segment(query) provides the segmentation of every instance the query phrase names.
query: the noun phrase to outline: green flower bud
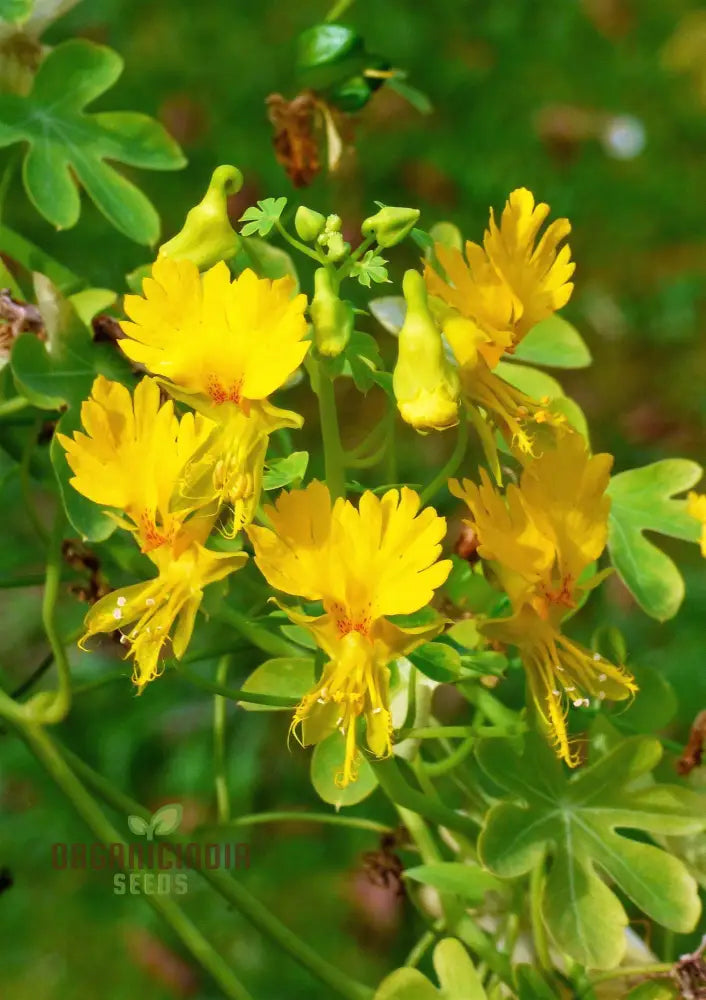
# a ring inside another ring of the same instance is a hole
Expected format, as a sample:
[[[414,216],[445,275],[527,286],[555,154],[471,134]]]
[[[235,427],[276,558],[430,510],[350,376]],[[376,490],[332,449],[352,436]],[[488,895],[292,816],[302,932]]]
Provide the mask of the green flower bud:
[[[379,246],[384,248],[394,246],[403,240],[411,231],[419,219],[420,214],[419,210],[407,208],[386,206],[373,215],[362,222],[361,231],[364,236],[374,235]]]
[[[243,181],[242,173],[235,166],[221,165],[214,171],[207,191],[201,202],[189,211],[181,231],[160,247],[159,254],[178,259],[189,259],[201,269],[207,269],[219,261],[229,259],[234,256],[240,245],[240,238],[230,224],[227,208],[227,197],[241,189]]]
[[[309,308],[314,331],[314,341],[320,354],[329,357],[336,357],[344,350],[353,331],[354,323],[354,311],[351,303],[340,299],[333,287],[331,272],[325,268],[320,268],[314,273],[315,293]]]
[[[313,242],[323,232],[326,222],[325,217],[320,213],[310,209],[304,206],[300,206],[297,210],[294,221],[295,229],[299,237],[306,242]]]
[[[326,230],[320,234],[317,240],[318,245],[325,249],[327,258],[334,263],[340,261],[350,250],[350,244],[344,241],[342,234],[336,231],[328,232]]]
[[[446,356],[440,331],[433,319],[428,307],[426,287],[422,276],[417,271],[407,270],[403,280],[403,290],[407,305],[405,320],[399,334],[398,358],[393,375],[393,387],[401,417],[420,432],[445,429],[458,423],[458,402],[460,391],[459,375]]]

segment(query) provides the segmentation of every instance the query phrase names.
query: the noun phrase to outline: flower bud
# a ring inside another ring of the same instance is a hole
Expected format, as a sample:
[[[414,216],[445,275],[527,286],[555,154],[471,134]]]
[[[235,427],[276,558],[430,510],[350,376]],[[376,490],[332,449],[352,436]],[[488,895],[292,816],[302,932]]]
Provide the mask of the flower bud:
[[[160,247],[160,255],[190,260],[203,270],[222,260],[227,260],[234,256],[240,246],[240,239],[230,224],[227,208],[227,197],[239,191],[244,180],[241,173],[235,166],[223,165],[215,168],[207,191],[201,202],[189,211],[181,231]]]
[[[420,214],[419,210],[407,208],[386,206],[378,211],[375,215],[364,220],[361,226],[361,231],[364,236],[374,235],[380,248],[391,247],[402,241],[412,230],[419,218]]]
[[[441,334],[433,319],[428,306],[426,289],[423,277],[415,270],[407,270],[403,280],[403,290],[407,305],[405,320],[399,334],[398,358],[393,375],[393,387],[401,417],[421,432],[445,429],[458,424],[458,403],[460,384],[458,373],[446,356]]]
[[[329,357],[336,357],[344,350],[350,338],[354,324],[354,311],[350,302],[341,300],[333,289],[331,273],[325,268],[320,268],[314,273],[315,293],[309,309],[314,331],[314,341],[320,354]]]
[[[310,209],[305,206],[300,206],[297,210],[294,221],[295,229],[299,237],[306,242],[313,242],[322,232],[326,224],[326,218],[320,213]]]

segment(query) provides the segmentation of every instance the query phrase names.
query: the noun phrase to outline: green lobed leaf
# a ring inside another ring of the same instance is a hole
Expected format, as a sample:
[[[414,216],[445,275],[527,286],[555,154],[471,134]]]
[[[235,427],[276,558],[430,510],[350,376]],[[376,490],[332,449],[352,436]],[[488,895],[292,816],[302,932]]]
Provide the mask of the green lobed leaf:
[[[267,491],[281,488],[291,484],[298,485],[305,475],[309,458],[309,453],[305,451],[297,451],[285,457],[268,459],[263,479],[263,489]]]
[[[263,237],[267,236],[280,218],[287,202],[286,196],[278,198],[268,198],[257,202],[257,206],[252,206],[246,209],[239,221],[246,223],[241,230],[242,235],[246,237],[256,235]]]
[[[444,1000],[487,1000],[487,995],[483,987],[481,979],[464,947],[457,938],[445,938],[438,943],[433,952],[433,965],[440,983]]]
[[[467,903],[481,903],[487,891],[502,889],[502,883],[495,876],[476,865],[457,862],[441,862],[417,866],[406,870],[404,874],[405,878],[427,885],[443,893],[453,893],[463,898]]]
[[[19,388],[33,404],[46,409],[58,409],[65,403],[77,408],[88,396],[97,373],[128,383],[132,380],[130,365],[111,344],[95,344],[88,326],[81,319],[71,300],[63,298],[51,281],[39,273],[35,278],[37,305],[42,315],[47,339],[42,341],[32,333],[24,333],[14,343],[11,358],[12,371]],[[78,305],[87,306],[86,299]]]
[[[388,975],[380,984],[374,995],[373,1000],[444,1000],[441,994],[419,970],[411,968],[400,968]]]
[[[483,987],[481,979],[466,950],[457,938],[443,938],[436,946],[433,953],[433,964],[441,989],[437,989],[419,970],[410,968],[397,969],[385,978],[376,991],[373,1000],[487,1000],[487,994]]]
[[[456,680],[461,672],[461,656],[455,648],[445,642],[430,642],[422,645],[408,655],[411,662],[424,674],[433,680],[444,683]]]
[[[314,657],[279,657],[268,660],[258,666],[248,677],[241,686],[241,690],[252,694],[275,695],[285,698],[290,697],[293,702],[299,701],[314,685]],[[289,709],[247,702],[239,702],[239,705],[247,711],[289,711]]]
[[[513,355],[515,359],[537,365],[568,369],[577,369],[589,366],[592,362],[590,351],[576,328],[561,316],[554,314],[535,325],[516,347]]]
[[[78,276],[28,240],[5,225],[0,225],[0,249],[2,253],[18,263],[28,271],[42,273],[54,283],[58,290],[65,294],[76,289],[82,282]]]
[[[684,582],[674,562],[643,534],[648,531],[697,543],[700,535],[700,523],[688,514],[686,499],[675,499],[674,495],[686,491],[695,485],[702,476],[702,468],[693,461],[675,458],[663,460],[641,468],[620,473],[612,477],[607,491],[611,499],[608,536],[608,547],[613,564],[623,581],[644,611],[653,618],[663,621],[675,615],[684,597]]]
[[[338,808],[357,804],[369,796],[377,786],[378,782],[366,757],[360,751],[358,779],[342,789],[337,783],[336,778],[342,772],[345,754],[345,737],[337,731],[332,733],[316,745],[312,754],[310,775],[313,787],[323,801]]]
[[[568,779],[549,747],[536,733],[525,738],[524,753],[519,757],[506,740],[484,741],[478,748],[478,761],[485,774],[512,796],[491,808],[479,840],[479,856],[485,866],[502,878],[516,878],[551,860],[542,897],[542,915],[557,946],[584,966],[610,969],[619,963],[625,951],[624,929],[628,918],[619,899],[598,873],[609,877],[649,918],[676,932],[689,932],[699,918],[700,906],[695,881],[681,861],[650,843],[638,842],[616,830],[638,830],[653,834],[697,832],[706,826],[706,800],[689,789],[669,784],[645,784],[644,779],[660,760],[662,750],[657,740],[640,737],[626,739]]]
[[[112,225],[137,243],[154,244],[159,236],[159,218],[145,194],[107,163],[115,161],[148,169],[177,169],[186,163],[176,143],[158,122],[142,114],[130,112],[85,113],[85,107],[115,83],[123,68],[122,59],[110,49],[79,38],[63,42],[47,54],[36,75],[30,95],[0,94],[0,147],[24,141],[29,145],[23,160],[23,180],[28,196],[40,213],[59,229],[74,226],[81,212],[77,180]]]

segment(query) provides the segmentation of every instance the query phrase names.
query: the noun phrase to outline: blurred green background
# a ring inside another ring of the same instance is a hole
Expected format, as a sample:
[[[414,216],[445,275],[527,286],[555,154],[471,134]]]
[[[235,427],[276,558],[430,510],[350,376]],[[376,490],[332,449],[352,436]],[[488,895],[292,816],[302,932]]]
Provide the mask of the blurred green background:
[[[595,449],[614,452],[618,471],[674,454],[703,461],[706,361],[703,331],[706,305],[706,50],[693,45],[699,5],[678,0],[535,0],[532,4],[490,0],[356,0],[345,18],[432,100],[434,113],[425,118],[384,87],[355,121],[355,147],[339,176],[322,175],[300,197],[313,208],[338,212],[353,234],[375,201],[421,207],[423,227],[450,218],[472,239],[480,239],[490,204],[498,210],[511,189],[523,185],[572,221],[577,290],[565,314],[581,329],[595,357],[594,368],[561,378],[588,415]],[[265,0],[258,5],[209,0],[196,4],[159,0],[89,0],[55,24],[45,38],[51,44],[77,34],[113,46],[126,60],[124,75],[97,107],[140,110],[158,116],[182,144],[190,164],[180,173],[134,175],[161,212],[165,239],[179,228],[186,210],[200,198],[215,164],[232,161],[243,170],[247,183],[232,208],[236,218],[259,197],[296,194],[274,157],[264,101],[272,91],[294,98],[293,47],[297,34],[325,16],[324,2]],[[0,896],[0,996],[5,1000],[55,1000],[218,997],[139,898],[113,896],[109,874],[52,871],[50,843],[87,839],[84,829],[17,740],[3,734],[0,738],[0,866],[10,869],[15,884]],[[371,984],[401,962],[422,929],[411,910],[365,877],[360,856],[377,847],[376,833],[298,824],[257,827],[234,838],[251,840],[252,867],[237,875],[282,918],[341,967]],[[213,820],[211,698],[169,673],[137,699],[126,680],[83,694],[58,735],[104,774],[150,807],[181,801],[192,825]],[[627,637],[631,663],[656,667],[677,693],[674,717],[654,716],[671,738],[682,741],[697,710],[706,707],[703,630],[706,583],[696,547],[665,543],[684,569],[688,594],[679,616],[662,626],[642,616],[617,580],[610,580],[575,624],[574,634],[585,639],[599,620],[620,626]],[[235,815],[268,809],[317,808],[305,751],[286,749],[287,715],[251,714],[229,712],[229,774]],[[329,993],[191,878],[187,907],[261,1000],[327,1000]],[[19,185],[11,189],[3,220],[95,284],[124,290],[124,275],[150,255],[111,230],[87,201],[76,229],[58,234],[29,207]],[[1,592],[0,637],[2,679],[10,689],[20,684],[47,652],[39,625],[41,587]],[[41,571],[44,551],[23,506],[17,464],[7,452],[0,454],[0,489],[5,539],[0,555],[2,576]],[[436,436],[422,440],[400,432],[400,469],[412,481],[428,480],[449,444]],[[348,436],[355,440],[380,409],[375,391],[365,401],[348,385],[340,394]],[[71,654],[80,681],[117,668],[109,647],[103,654]],[[85,609],[68,595],[62,604],[64,634],[76,628]],[[393,812],[375,797],[351,811],[395,823]],[[394,273],[414,262],[413,247],[392,252]],[[231,681],[235,685],[258,660],[238,660]],[[113,562],[128,581],[131,571],[115,542]],[[395,342],[369,321],[388,357]],[[48,518],[52,500],[40,494],[38,507]],[[215,662],[205,661],[197,669],[212,677]],[[29,473],[41,479],[43,455]],[[297,447],[314,445],[310,431]],[[458,513],[447,497],[444,513]]]

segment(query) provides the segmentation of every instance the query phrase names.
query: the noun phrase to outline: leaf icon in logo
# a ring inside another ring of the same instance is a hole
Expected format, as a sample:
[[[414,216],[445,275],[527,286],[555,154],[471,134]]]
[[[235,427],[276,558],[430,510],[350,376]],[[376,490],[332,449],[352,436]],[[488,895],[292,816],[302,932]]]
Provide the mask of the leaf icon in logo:
[[[179,803],[174,803],[163,806],[153,814],[151,822],[151,830],[152,834],[163,835],[171,834],[177,830],[182,820],[183,812],[183,806]]]
[[[136,835],[146,835],[149,830],[149,825],[144,819],[136,815],[128,815],[128,824],[130,831]]]

